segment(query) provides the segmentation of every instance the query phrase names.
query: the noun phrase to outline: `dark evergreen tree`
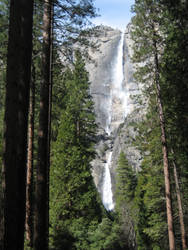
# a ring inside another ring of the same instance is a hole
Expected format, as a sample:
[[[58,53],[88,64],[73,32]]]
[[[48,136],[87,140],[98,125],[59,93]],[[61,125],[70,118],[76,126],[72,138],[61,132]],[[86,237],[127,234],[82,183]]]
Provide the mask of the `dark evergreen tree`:
[[[117,169],[116,186],[116,194],[115,192],[116,204],[115,209],[118,215],[120,225],[121,225],[122,230],[124,233],[124,237],[127,241],[130,249],[134,249],[136,246],[135,231],[133,218],[135,212],[133,208],[134,193],[137,185],[137,179],[135,170],[133,170],[132,166],[130,166],[126,158],[125,154],[121,151],[119,158]]]
[[[40,104],[39,129],[38,140],[38,158],[37,169],[36,190],[35,201],[36,199],[35,210],[35,216],[34,239],[34,249],[48,249],[48,204],[49,200],[48,197],[49,163],[50,150],[49,147],[49,133],[50,129],[49,122],[50,118],[49,107],[51,96],[50,88],[51,84],[51,66],[52,62],[51,53],[52,49],[51,46],[52,42],[51,35],[51,30],[52,20],[51,22],[52,14],[52,1],[50,0],[44,2],[43,25],[43,39],[42,62],[42,77],[41,81]]]
[[[117,170],[117,183],[116,187],[117,193],[117,202],[119,197],[119,201],[121,204],[121,199],[125,199],[128,201],[129,201],[133,200],[134,196],[135,186],[136,188],[137,182],[136,173],[129,164],[124,153],[122,152],[121,151],[119,158]]]
[[[41,37],[42,37],[42,1],[34,1],[33,25],[33,42],[32,65],[32,71],[30,89],[29,119],[28,130],[28,147],[27,152],[28,150],[27,161],[27,177],[26,182],[27,180],[26,189],[26,215],[25,236],[25,247],[29,248],[33,246],[34,216],[34,190],[36,178],[36,172],[37,150],[37,137],[39,110],[40,92],[41,70],[41,61],[42,41]]]
[[[52,85],[51,58],[52,50],[50,47],[52,43],[51,38],[51,31],[50,29],[52,12],[50,9],[53,2],[54,6],[54,23],[55,41],[59,46],[63,42],[65,47],[66,41],[71,40],[70,34],[73,34],[75,40],[78,34],[86,24],[86,20],[88,16],[90,17],[95,15],[95,10],[92,1],[63,1],[50,1],[44,3],[43,28],[43,40],[42,67],[42,78],[40,106],[39,125],[38,152],[37,181],[36,179],[36,200],[34,240],[34,244],[41,248],[40,244],[44,244],[42,239],[48,239],[48,202],[49,184],[48,186],[49,178],[49,174],[48,174],[50,162],[50,151],[51,129],[51,103]],[[46,204],[46,213],[44,213],[44,207]],[[63,33],[63,36],[59,35]],[[39,235],[41,231],[41,235]]]
[[[2,178],[2,167],[3,147],[3,125],[4,109],[5,89],[5,85],[6,65],[7,53],[8,33],[8,24],[9,8],[8,1],[6,0],[2,0],[0,4],[0,69],[1,67],[0,76],[0,249],[2,248],[3,236],[3,205]]]
[[[187,53],[188,55],[187,46],[187,42],[188,32],[187,34],[188,20],[187,14],[188,6],[187,1],[174,1],[174,2],[166,0],[167,1],[160,1],[162,5],[166,7],[166,15],[168,15],[168,25],[165,26],[166,41],[166,45],[162,59],[163,59],[162,70],[163,81],[162,88],[163,98],[165,106],[165,118],[167,121],[167,130],[169,137],[168,143],[173,150],[173,154],[171,151],[171,165],[176,167],[178,180],[179,178],[180,193],[182,204],[182,213],[179,208],[179,216],[180,226],[176,220],[175,231],[177,237],[180,237],[179,232],[181,231],[182,248],[187,249],[186,237],[185,233],[188,227],[188,209],[186,209],[188,199],[187,195],[188,191],[187,180],[188,176],[187,172],[188,154],[188,142],[187,137],[188,129],[187,117],[188,107],[187,103],[188,95],[188,75],[186,69],[188,65]],[[176,194],[174,194],[174,207],[178,207],[176,200]]]
[[[2,249],[3,239],[3,198],[2,181],[2,165],[3,149],[3,124],[4,110],[2,110],[4,109],[0,110],[0,249]]]
[[[8,0],[1,0],[0,7],[0,62],[1,70],[3,70],[6,66],[6,60],[8,39],[8,23],[9,9],[9,5]],[[3,86],[2,84],[1,87]]]
[[[161,130],[161,139],[165,181],[166,203],[167,215],[168,227],[169,243],[170,249],[175,249],[175,242],[173,226],[172,203],[172,194],[170,188],[170,169],[168,153],[167,138],[168,140],[167,134],[165,114],[165,109],[164,102],[161,89],[162,83],[161,71],[162,59],[162,51],[164,50],[165,42],[165,25],[161,22],[165,22],[165,17],[162,13],[166,10],[161,6],[160,6],[158,1],[153,1],[137,0],[134,6],[134,10],[136,15],[132,23],[135,25],[133,34],[132,36],[135,42],[135,51],[134,58],[135,62],[141,62],[140,70],[137,71],[137,75],[141,81],[145,83],[145,89],[149,92],[148,96],[150,101],[152,95],[154,95],[157,100],[158,114],[159,118],[159,122]]]
[[[51,173],[50,196],[50,219],[52,239],[52,244],[54,249],[61,249],[63,245],[61,245],[57,248],[55,240],[58,235],[62,235],[62,239],[65,249],[86,249],[87,237],[87,229],[91,223],[97,224],[101,219],[101,208],[98,200],[98,196],[91,173],[91,162],[95,155],[94,144],[95,144],[96,128],[93,102],[89,93],[89,83],[88,74],[85,69],[85,65],[80,53],[76,51],[74,67],[73,71],[69,70],[66,71],[64,80],[65,88],[64,105],[62,111],[61,119],[57,139],[53,146],[53,152]],[[69,248],[70,246],[69,238],[71,239],[73,248]]]
[[[29,93],[31,66],[32,38],[32,25],[33,1],[10,1],[9,39],[8,44],[7,71],[6,97],[5,110],[5,129],[4,138],[5,142],[3,167],[4,189],[4,236],[3,249],[23,249],[24,241],[25,203],[25,194],[26,164],[27,142],[27,125],[28,115]]]
[[[90,244],[88,249],[93,250],[97,250],[95,249],[102,250],[117,250],[125,249],[129,250],[130,249],[126,241],[124,240],[122,231],[121,227],[118,223],[117,221],[114,221],[108,218],[103,218],[102,222],[98,225],[97,229],[96,229],[93,231],[89,232],[89,240]]]
[[[162,154],[161,150],[160,137],[160,128],[157,114],[155,106],[156,106],[156,102],[154,101],[149,110],[145,119],[139,126],[139,135],[136,143],[139,147],[142,153],[143,160],[141,166],[141,170],[138,175],[138,184],[136,188],[134,203],[135,208],[136,212],[135,221],[138,249],[164,249],[168,248],[168,242],[166,237],[167,231],[165,200],[164,180],[163,175]]]
[[[26,237],[27,245],[31,247],[32,247],[33,243],[33,176],[34,170],[33,172],[34,156],[33,158],[34,152],[34,131],[35,111],[35,67],[33,62],[32,64],[32,73],[30,91],[29,113],[28,136],[28,140],[27,161],[27,167],[26,188],[26,220],[25,225]]]

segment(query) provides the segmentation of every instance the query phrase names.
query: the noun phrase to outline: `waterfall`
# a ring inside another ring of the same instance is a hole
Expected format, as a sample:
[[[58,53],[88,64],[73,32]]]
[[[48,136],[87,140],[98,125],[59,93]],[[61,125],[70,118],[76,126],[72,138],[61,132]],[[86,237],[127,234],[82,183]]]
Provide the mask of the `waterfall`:
[[[106,209],[109,210],[113,210],[114,206],[113,200],[112,198],[111,183],[111,179],[110,170],[109,168],[111,163],[112,151],[110,152],[108,152],[106,158],[107,158],[107,162],[105,164],[104,177],[103,188],[103,192],[102,197],[103,203]]]
[[[112,130],[116,130],[119,126],[124,120],[129,111],[128,110],[128,92],[123,85],[124,76],[123,63],[123,51],[124,37],[123,39],[124,34],[122,32],[120,41],[118,46],[117,55],[114,67],[113,77],[112,88],[112,108],[111,106],[112,112],[111,124]]]
[[[115,61],[113,77],[113,86],[114,90],[115,90],[113,94],[118,96],[119,92],[122,92],[122,82],[124,77],[123,70],[123,40],[123,34],[122,32],[121,36],[117,51],[117,56]]]
[[[123,81],[124,77],[123,68],[123,45],[124,41],[123,37],[123,33],[122,32],[121,36],[117,49],[117,55],[113,64],[112,70],[113,72],[113,76],[109,100],[108,115],[105,131],[109,135],[115,131],[124,120],[125,116],[127,115],[128,111],[126,111],[128,97],[125,88],[123,88]],[[103,178],[102,197],[103,203],[106,209],[109,210],[114,210],[113,196],[111,188],[111,181],[110,168],[112,155],[112,151],[107,151],[106,154],[106,160]]]

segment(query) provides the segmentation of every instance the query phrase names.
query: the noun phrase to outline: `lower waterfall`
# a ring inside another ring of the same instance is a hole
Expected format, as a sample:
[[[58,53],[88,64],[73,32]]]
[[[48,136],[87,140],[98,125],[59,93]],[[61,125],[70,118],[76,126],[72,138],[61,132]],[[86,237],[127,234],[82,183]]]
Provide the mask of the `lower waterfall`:
[[[105,165],[104,175],[103,188],[102,200],[104,205],[107,210],[112,210],[114,209],[114,205],[113,200],[111,186],[111,180],[110,169],[109,169],[111,161],[112,154],[112,150],[111,152],[107,152],[106,159],[107,157],[107,161]]]
[[[109,107],[107,107],[108,113],[108,117],[105,130],[109,137],[117,130],[119,126],[124,120],[124,119],[128,112],[126,111],[127,101],[128,96],[125,89],[123,87],[124,72],[123,71],[123,45],[124,41],[123,37],[123,33],[122,32],[121,37],[119,43],[117,47],[117,54],[115,60],[113,64],[112,71],[113,74],[112,81],[110,88]],[[103,180],[102,193],[102,200],[104,205],[107,210],[112,210],[114,209],[114,205],[112,189],[110,169],[112,157],[113,150],[111,149],[106,151],[106,162],[104,168]]]

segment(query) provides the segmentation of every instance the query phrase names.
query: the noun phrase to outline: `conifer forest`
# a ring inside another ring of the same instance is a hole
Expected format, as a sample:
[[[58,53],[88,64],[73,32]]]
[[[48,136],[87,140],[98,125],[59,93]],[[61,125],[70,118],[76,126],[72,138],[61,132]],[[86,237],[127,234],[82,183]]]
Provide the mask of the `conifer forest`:
[[[188,250],[188,0],[135,0],[131,10],[133,14],[125,34],[107,27],[97,26],[92,23],[99,13],[94,0],[0,0],[0,249],[5,250]],[[125,114],[127,106],[125,88],[121,83],[128,73],[124,69],[126,62],[126,51],[130,51],[130,65],[134,66],[130,80],[140,86],[139,93],[129,96],[136,108]],[[108,50],[117,54],[117,66],[113,70],[118,87],[106,83],[111,63],[106,51],[111,37],[106,34],[116,34],[113,46],[109,46]],[[103,44],[101,58],[108,60],[108,65],[103,69],[102,63],[96,63],[100,48],[99,43]],[[107,76],[103,79],[91,69],[97,68]],[[119,103],[123,103],[121,119],[117,121]],[[128,34],[130,38],[130,47],[125,45],[123,37]],[[102,86],[109,92],[100,94]],[[101,155],[101,163],[95,159]],[[114,100],[108,99],[114,94]],[[137,151],[138,158],[133,159]],[[128,143],[128,148],[121,145]],[[108,167],[113,161],[113,167]],[[114,105],[113,111],[109,108]]]

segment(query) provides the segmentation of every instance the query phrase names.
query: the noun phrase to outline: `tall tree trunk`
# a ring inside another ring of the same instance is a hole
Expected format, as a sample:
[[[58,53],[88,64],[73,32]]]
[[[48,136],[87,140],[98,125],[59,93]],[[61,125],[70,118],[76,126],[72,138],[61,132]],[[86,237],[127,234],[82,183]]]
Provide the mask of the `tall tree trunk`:
[[[26,229],[26,238],[28,246],[32,247],[33,239],[33,154],[34,134],[34,129],[35,99],[35,67],[33,62],[32,69],[32,74],[30,92],[30,98],[29,113],[29,117],[28,138],[28,146],[27,167],[27,173],[26,194],[26,225],[25,223]]]
[[[173,163],[173,167],[174,175],[176,190],[177,199],[178,205],[179,217],[180,225],[181,235],[182,245],[182,249],[185,250],[187,249],[186,240],[186,236],[184,220],[182,204],[181,200],[181,196],[179,184],[177,170],[176,165],[174,160]],[[173,155],[174,155],[173,149],[172,151]]]
[[[51,67],[51,20],[52,0],[46,0],[44,3],[43,26],[43,43],[42,66],[42,77],[40,99],[40,106],[39,127],[38,150],[38,164],[37,169],[36,192],[36,199],[35,216],[34,239],[34,250],[48,249],[48,218],[49,214],[48,209],[48,202],[49,168],[49,156],[50,152],[49,145],[49,107],[50,93]]]
[[[159,81],[159,68],[158,55],[156,42],[154,39],[153,43],[154,47],[154,55],[155,75],[155,84],[156,88],[157,100],[159,116],[161,132],[162,149],[163,155],[164,176],[165,180],[165,192],[166,200],[167,218],[168,230],[169,242],[169,246],[170,250],[175,250],[175,241],[173,227],[173,220],[172,211],[171,200],[170,181],[169,168],[168,153],[166,137],[165,128],[165,124],[164,117],[163,108],[161,100],[161,93]]]
[[[31,65],[32,39],[32,27],[33,5],[33,1],[23,0],[10,0],[10,12],[9,35],[8,45],[7,68],[6,100],[5,105],[5,121],[4,144],[3,175],[4,179],[3,183],[4,193],[4,233],[3,250],[22,250],[24,245],[25,208],[26,178],[27,145],[28,114]]]
[[[50,177],[50,157],[51,139],[51,123],[52,105],[52,94],[53,76],[53,30],[54,12],[54,6],[52,2],[51,11],[51,27],[50,48],[50,73],[49,90],[49,105],[48,122],[48,145],[47,162],[47,208],[46,206],[47,214],[47,225],[49,225],[49,195]],[[49,230],[46,232],[49,233]]]

